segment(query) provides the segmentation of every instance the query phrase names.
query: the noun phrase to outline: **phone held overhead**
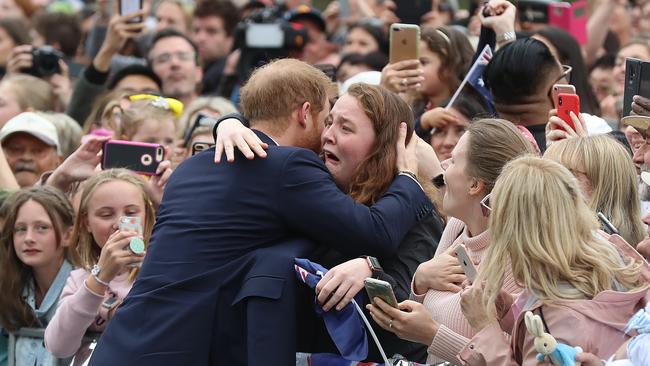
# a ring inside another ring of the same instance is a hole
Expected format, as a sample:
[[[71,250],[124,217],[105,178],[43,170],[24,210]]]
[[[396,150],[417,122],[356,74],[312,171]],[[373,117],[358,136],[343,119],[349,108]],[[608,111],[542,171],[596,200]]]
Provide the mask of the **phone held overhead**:
[[[155,175],[159,164],[163,161],[164,155],[164,149],[162,145],[149,143],[115,140],[110,140],[105,143],[103,148],[101,165],[102,169],[121,168],[126,168],[139,174],[151,176]]]
[[[420,28],[418,25],[410,24],[395,23],[390,26],[389,41],[389,62],[394,63],[407,60],[419,59],[420,33]]]

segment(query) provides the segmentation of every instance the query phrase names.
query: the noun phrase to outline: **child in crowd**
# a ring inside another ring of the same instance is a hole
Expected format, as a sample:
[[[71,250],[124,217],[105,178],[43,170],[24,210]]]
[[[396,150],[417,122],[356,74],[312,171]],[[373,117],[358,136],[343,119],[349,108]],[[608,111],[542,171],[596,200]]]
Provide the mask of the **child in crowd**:
[[[74,355],[81,346],[83,337],[87,330],[102,331],[131,288],[137,269],[133,266],[142,262],[144,255],[130,249],[130,240],[139,235],[134,231],[118,230],[121,216],[140,217],[143,229],[142,238],[147,244],[154,224],[155,215],[152,203],[146,193],[143,180],[127,170],[121,169],[103,171],[89,179],[85,185],[75,223],[71,241],[74,251],[72,259],[78,269],[72,271],[61,295],[60,306],[45,332],[45,345],[50,352],[57,357],[69,357]]]
[[[0,236],[0,267],[3,271],[0,279],[0,326],[7,332],[11,333],[23,328],[41,328],[47,326],[54,315],[60,295],[73,266],[67,260],[74,215],[71,205],[63,194],[54,188],[41,186],[23,189],[12,194],[5,202],[6,220]],[[48,353],[40,339],[17,335],[13,352],[15,365],[51,365],[54,357]],[[6,335],[1,335],[0,340],[0,364],[4,364],[2,360],[6,360],[8,352]]]
[[[167,98],[159,98],[151,100],[147,99],[137,100],[124,110],[121,116],[121,121],[115,137],[122,140],[162,144],[165,148],[165,157],[169,158],[174,144],[176,133],[176,126],[175,117]]]

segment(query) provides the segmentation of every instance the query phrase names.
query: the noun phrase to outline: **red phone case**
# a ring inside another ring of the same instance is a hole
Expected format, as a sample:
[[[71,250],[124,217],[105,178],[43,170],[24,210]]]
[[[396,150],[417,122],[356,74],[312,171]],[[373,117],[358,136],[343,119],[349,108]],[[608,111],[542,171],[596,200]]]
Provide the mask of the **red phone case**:
[[[573,112],[577,117],[580,112],[580,100],[578,95],[574,94],[559,93],[558,98],[557,115],[563,120],[575,131],[575,126],[570,116],[570,112]]]
[[[164,157],[164,150],[162,145],[149,143],[115,140],[110,140],[104,144],[102,159],[102,169],[121,168],[125,168],[143,175],[155,175],[158,166]]]

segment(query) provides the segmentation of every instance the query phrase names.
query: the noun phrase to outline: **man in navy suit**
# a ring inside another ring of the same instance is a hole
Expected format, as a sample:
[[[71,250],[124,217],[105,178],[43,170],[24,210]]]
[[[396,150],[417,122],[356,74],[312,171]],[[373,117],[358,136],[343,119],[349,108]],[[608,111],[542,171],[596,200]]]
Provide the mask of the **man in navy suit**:
[[[410,175],[417,172],[417,162],[404,147],[398,149],[398,168],[407,172],[398,175],[385,195],[372,208],[358,203],[338,189],[327,169],[315,152],[320,150],[320,135],[329,111],[332,84],[321,71],[298,60],[282,59],[257,70],[241,91],[242,111],[260,139],[269,145],[267,158],[248,160],[240,156],[235,163],[214,165],[212,151],[201,153],[181,164],[168,181],[146,257],[133,288],[103,334],[91,360],[91,365],[272,365],[285,366],[295,364],[296,316],[297,311],[292,259],[297,256],[308,256],[316,244],[328,246],[351,255],[370,253],[393,254],[406,232],[433,207],[417,182]]]

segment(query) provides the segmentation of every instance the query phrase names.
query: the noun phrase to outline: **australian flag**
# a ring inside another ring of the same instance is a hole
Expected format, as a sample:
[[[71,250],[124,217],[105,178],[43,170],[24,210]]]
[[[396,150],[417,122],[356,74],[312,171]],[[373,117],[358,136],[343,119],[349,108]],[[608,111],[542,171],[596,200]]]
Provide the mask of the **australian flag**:
[[[367,356],[368,350],[368,341],[363,321],[360,315],[357,311],[354,303],[350,303],[339,311],[333,309],[327,312],[324,311],[315,297],[314,307],[317,314],[322,317],[331,338],[336,345],[341,355],[345,360],[358,361],[364,360]],[[296,258],[294,267],[297,278],[311,288],[315,288],[317,284],[328,270],[317,263],[312,262],[306,259]],[[356,298],[360,300],[358,296]]]
[[[483,74],[486,67],[492,58],[492,51],[490,46],[486,45],[474,62],[469,71],[452,97],[446,107],[451,107],[464,88],[466,84],[470,84],[477,92],[479,92],[485,101],[485,105],[489,111],[489,112],[494,113],[494,104],[492,96],[485,84],[483,78]]]
[[[483,74],[485,69],[491,60],[493,55],[490,45],[486,45],[479,55],[475,62],[470,69],[466,77],[468,83],[483,96],[486,102],[491,106],[493,106],[493,99],[491,94],[485,85],[483,78]]]

